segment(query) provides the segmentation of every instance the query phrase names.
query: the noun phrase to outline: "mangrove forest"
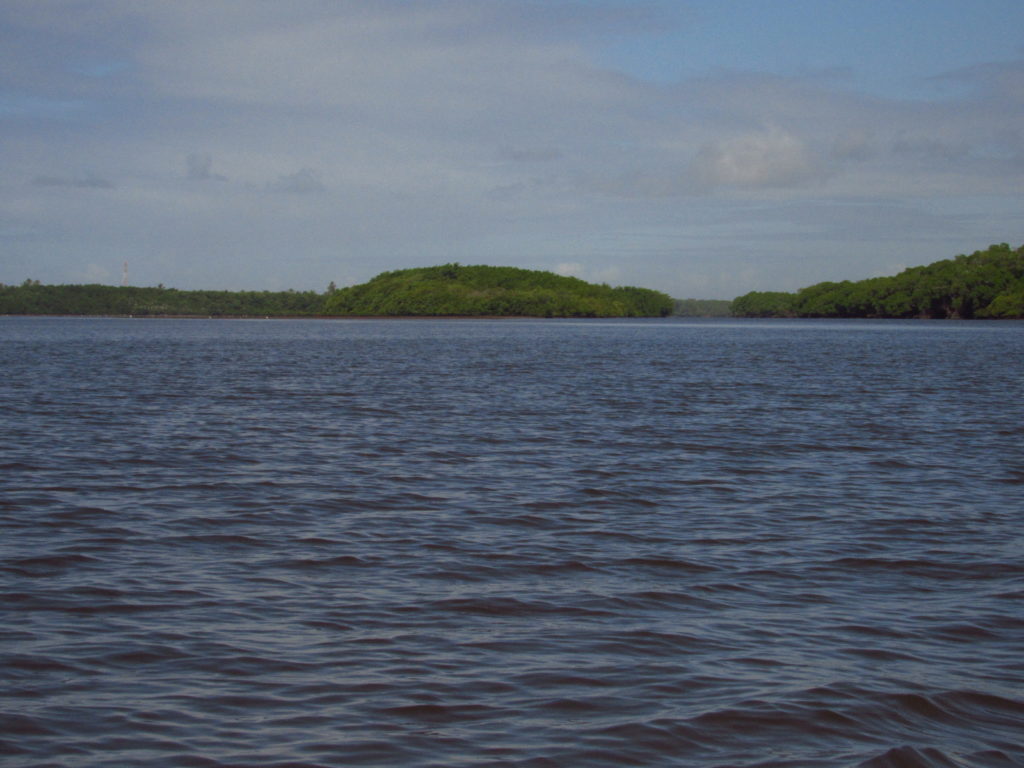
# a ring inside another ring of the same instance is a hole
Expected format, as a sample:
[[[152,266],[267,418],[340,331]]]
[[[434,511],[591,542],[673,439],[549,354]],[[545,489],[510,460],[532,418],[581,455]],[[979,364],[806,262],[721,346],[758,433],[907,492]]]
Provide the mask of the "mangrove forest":
[[[30,279],[17,286],[0,284],[0,315],[51,315],[173,317],[449,316],[615,317],[660,317],[672,314],[676,306],[670,296],[653,290],[631,287],[612,287],[545,272],[508,267],[466,266],[455,264],[385,272],[364,284],[338,289],[332,284],[324,294],[313,291],[230,291],[99,285],[46,285]]]
[[[313,291],[253,291],[187,290],[159,287],[114,286],[95,284],[45,285],[33,280],[27,280],[19,286],[0,285],[0,314],[17,315],[57,315],[162,317],[185,316],[313,316],[321,313],[324,296]]]
[[[805,287],[794,293],[778,292],[751,292],[736,298],[732,304],[732,315],[738,317],[888,318],[926,318],[947,319],[996,318],[1024,318],[1024,245],[1014,250],[1005,242],[974,253],[910,268],[892,277],[879,277],[858,281],[824,282]]]
[[[521,316],[544,317],[659,317],[673,313],[673,301],[668,295],[649,289],[630,287],[610,287],[548,272],[510,267],[468,266],[454,263],[440,266],[384,272],[366,283],[337,290],[325,299],[324,313],[329,315],[394,316]]]

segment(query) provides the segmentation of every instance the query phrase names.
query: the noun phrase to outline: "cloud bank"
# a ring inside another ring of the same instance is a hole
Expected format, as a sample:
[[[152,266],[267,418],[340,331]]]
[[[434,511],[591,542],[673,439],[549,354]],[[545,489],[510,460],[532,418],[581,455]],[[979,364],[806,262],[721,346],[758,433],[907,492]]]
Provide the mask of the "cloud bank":
[[[1024,241],[1024,58],[990,61],[933,76],[951,90],[941,98],[898,98],[857,91],[839,73],[787,74],[716,69],[668,80],[647,79],[615,67],[607,52],[623,41],[637,41],[661,23],[658,5],[449,1],[403,2],[210,2],[140,3],[112,0],[83,4],[13,0],[0,9],[0,162],[0,235],[7,255],[0,281],[64,281],[90,264],[130,262],[136,281],[185,287],[306,288],[367,279],[380,270],[452,261],[514,265],[616,279],[687,295],[729,298],[752,288],[789,289],[815,280],[883,274],[891,265],[928,262],[999,241]]]

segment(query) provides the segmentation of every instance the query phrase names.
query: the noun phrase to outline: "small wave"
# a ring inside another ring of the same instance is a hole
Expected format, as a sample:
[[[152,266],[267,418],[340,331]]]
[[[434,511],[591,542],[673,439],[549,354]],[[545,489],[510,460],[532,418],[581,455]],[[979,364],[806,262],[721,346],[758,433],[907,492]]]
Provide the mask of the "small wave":
[[[52,575],[56,572],[88,565],[100,564],[102,560],[86,555],[73,553],[71,554],[52,554],[12,559],[2,570],[8,570],[23,576],[40,577]]]
[[[477,564],[468,564],[453,568],[422,569],[419,574],[424,578],[442,581],[467,582],[486,583],[506,573],[509,569]],[[534,566],[525,566],[531,570]]]
[[[300,661],[262,656],[230,653],[228,648],[226,653],[204,665],[210,669],[215,669],[220,674],[224,674],[236,677],[244,677],[263,678],[275,675],[300,673],[319,669],[321,665],[316,661]]]
[[[983,719],[988,722],[1005,725],[1012,728],[1020,727],[1024,713],[1024,699],[1009,699],[994,694],[968,690],[946,692],[936,696],[940,704],[966,719]]]
[[[937,635],[954,640],[961,641],[973,641],[977,640],[997,638],[998,634],[986,628],[974,623],[965,622],[942,625],[934,631]]]
[[[955,562],[939,559],[917,559],[870,557],[843,557],[816,567],[817,570],[831,570],[836,568],[857,571],[879,570],[943,580],[961,580],[965,578],[988,580],[1024,574],[1024,565],[1011,562],[978,561],[974,562]]]
[[[597,730],[595,734],[619,748],[621,760],[616,762],[623,764],[647,765],[651,755],[675,755],[700,746],[706,740],[699,731],[685,724],[674,721],[659,720],[651,722],[634,722],[617,724]],[[632,745],[643,752],[649,759],[626,759],[626,755],[621,753],[622,745]]]
[[[117,666],[122,665],[132,666],[151,665],[188,658],[190,655],[180,649],[164,645],[155,645],[146,647],[115,651],[104,656],[103,663]]]
[[[618,562],[622,565],[645,567],[675,571],[681,571],[691,573],[708,573],[718,570],[717,566],[670,557],[661,557],[647,556],[645,557],[629,557]]]
[[[893,711],[905,716],[909,716],[953,725],[959,721],[959,717],[932,697],[916,693],[899,693],[884,697],[883,701]]]
[[[535,705],[542,710],[548,710],[556,713],[573,715],[588,714],[594,714],[607,711],[615,711],[620,707],[617,707],[614,699],[590,700],[575,698],[558,698],[539,702]]]
[[[308,620],[300,622],[305,626],[316,629],[345,632],[351,631],[357,628],[352,624],[343,622],[324,619]]]
[[[343,566],[348,567],[358,567],[370,565],[371,561],[352,555],[339,555],[334,557],[322,558],[295,558],[275,561],[268,564],[272,567],[301,570]]]
[[[168,543],[178,544],[179,543],[201,543],[235,545],[241,545],[257,547],[262,547],[266,546],[266,540],[240,534],[228,534],[224,533],[210,534],[200,534],[196,533],[172,538],[167,540]]]
[[[186,602],[154,602],[150,603],[132,602],[94,602],[82,600],[69,601],[63,600],[57,600],[52,602],[40,601],[34,608],[38,610],[48,610],[83,616],[129,615],[151,613],[162,613],[182,608],[189,608],[196,607],[196,603]]]
[[[431,604],[431,610],[477,615],[515,617],[556,614],[570,616],[607,616],[612,614],[608,611],[588,608],[578,605],[560,605],[541,600],[523,600],[509,597],[489,598],[454,598],[436,601]]]
[[[661,590],[644,590],[628,593],[620,593],[611,599],[626,612],[637,609],[656,609],[677,608],[683,606],[699,608],[713,609],[721,605],[713,601],[684,592]]]
[[[901,746],[889,750],[881,755],[859,763],[858,768],[962,768],[937,748],[925,747],[920,749],[908,746]]]
[[[504,516],[489,515],[479,519],[495,525],[513,527],[538,528],[536,529],[561,527],[561,522],[551,518],[532,514],[521,514]]]
[[[15,462],[0,463],[0,471],[7,472],[33,472],[45,469],[43,465],[30,464],[19,461],[13,461]]]
[[[610,678],[556,670],[519,673],[512,681],[521,688],[545,690],[555,688],[567,689],[582,688],[604,688],[615,687],[619,684]]]
[[[448,705],[433,703],[420,703],[381,708],[375,711],[382,715],[435,723],[464,722],[492,717],[499,711],[495,708],[487,705]]]
[[[569,560],[569,561],[553,563],[543,563],[529,564],[523,567],[529,572],[540,574],[596,573],[604,572],[603,569],[582,561],[576,560]]]
[[[57,659],[36,655],[17,655],[0,660],[0,667],[17,671],[34,672],[79,672],[80,668],[63,662]]]
[[[775,659],[756,656],[744,656],[731,659],[731,661],[740,664],[767,669],[790,666],[788,663]]]
[[[846,647],[848,648],[838,648],[837,652],[874,661],[921,661],[921,658],[907,653],[891,650],[876,648]]]
[[[55,731],[48,727],[38,718],[25,715],[0,712],[0,734],[17,734],[21,736],[48,736],[55,735]]]
[[[671,656],[681,654],[693,654],[724,650],[723,644],[707,636],[690,633],[658,631],[646,629],[607,633],[595,647],[605,652],[614,653],[623,653],[631,655]]]
[[[842,633],[844,632],[873,637],[892,639],[900,639],[910,637],[909,633],[885,624],[842,624],[834,626],[834,631]]]
[[[998,749],[993,749],[989,750],[984,750],[967,755],[966,759],[969,765],[981,768],[1019,768],[1021,763],[1003,751]]]

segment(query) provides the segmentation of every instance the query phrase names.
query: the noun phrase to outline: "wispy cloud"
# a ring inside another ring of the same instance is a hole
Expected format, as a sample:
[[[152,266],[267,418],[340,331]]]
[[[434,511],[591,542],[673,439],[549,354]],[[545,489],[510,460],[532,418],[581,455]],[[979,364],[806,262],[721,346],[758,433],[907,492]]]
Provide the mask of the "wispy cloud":
[[[1024,238],[1024,60],[986,61],[934,76],[950,86],[913,99],[858,92],[849,70],[819,68],[796,74],[696,66],[668,79],[616,70],[613,53],[624,39],[638,51],[665,22],[658,4],[491,2],[472,0],[265,3],[216,0],[144,3],[115,0],[66,4],[11,0],[0,8],[0,166],[14,183],[0,184],[0,222],[8,232],[33,232],[9,253],[13,270],[44,262],[59,281],[77,264],[131,255],[140,275],[148,259],[157,281],[173,285],[175,269],[197,284],[294,282],[296,287],[324,285],[344,274],[365,280],[376,270],[449,260],[559,265],[562,272],[596,277],[615,263],[624,281],[691,295],[693,285],[728,294],[756,287],[791,287],[807,277],[807,261],[845,278],[916,259],[922,262],[993,241]],[[61,189],[108,190],[107,195],[61,193]],[[945,222],[940,236],[928,232],[934,221]],[[65,170],[96,167],[94,175]]]
[[[710,188],[723,187],[756,188],[791,187],[822,180],[825,170],[805,141],[776,127],[765,130],[748,133],[703,145],[697,154],[692,168],[700,183]]]
[[[188,179],[195,181],[204,181],[208,180],[227,181],[226,177],[222,175],[213,173],[212,169],[213,165],[213,157],[208,153],[193,152],[186,155],[186,174]]]
[[[325,188],[319,172],[310,168],[303,168],[293,173],[282,175],[268,185],[270,191],[295,194],[309,194],[325,192]]]
[[[517,163],[548,163],[562,158],[564,154],[559,148],[550,147],[503,147],[499,152],[499,158]]]
[[[38,187],[69,187],[83,189],[115,189],[115,183],[94,174],[87,174],[83,176],[69,177],[42,175],[37,175],[31,180],[31,184]]]

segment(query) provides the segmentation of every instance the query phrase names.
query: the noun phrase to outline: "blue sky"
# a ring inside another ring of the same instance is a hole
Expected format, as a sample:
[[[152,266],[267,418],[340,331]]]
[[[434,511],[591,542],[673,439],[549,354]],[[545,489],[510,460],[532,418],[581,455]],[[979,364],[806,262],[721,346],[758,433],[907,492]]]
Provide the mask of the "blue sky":
[[[592,280],[659,288],[677,297],[730,298],[750,290],[790,290],[821,280],[862,279],[1003,242],[1024,243],[1024,3],[1006,0],[818,0],[654,0],[650,2],[503,0],[294,0],[181,0],[174,2],[8,0],[0,6],[0,282],[119,282],[127,260],[132,284],[244,289],[315,289],[364,281],[383,270],[457,261],[555,270]]]
[[[608,62],[637,76],[663,82],[724,70],[759,72],[798,77],[817,75],[844,82],[845,86],[881,96],[927,98],[936,95],[934,76],[984,62],[1018,60],[1024,51],[1015,23],[1024,18],[1020,3],[1012,0],[972,3],[950,0],[789,0],[755,2],[750,0],[695,0],[691,2],[658,2],[649,6],[666,21],[659,30],[611,44]]]

